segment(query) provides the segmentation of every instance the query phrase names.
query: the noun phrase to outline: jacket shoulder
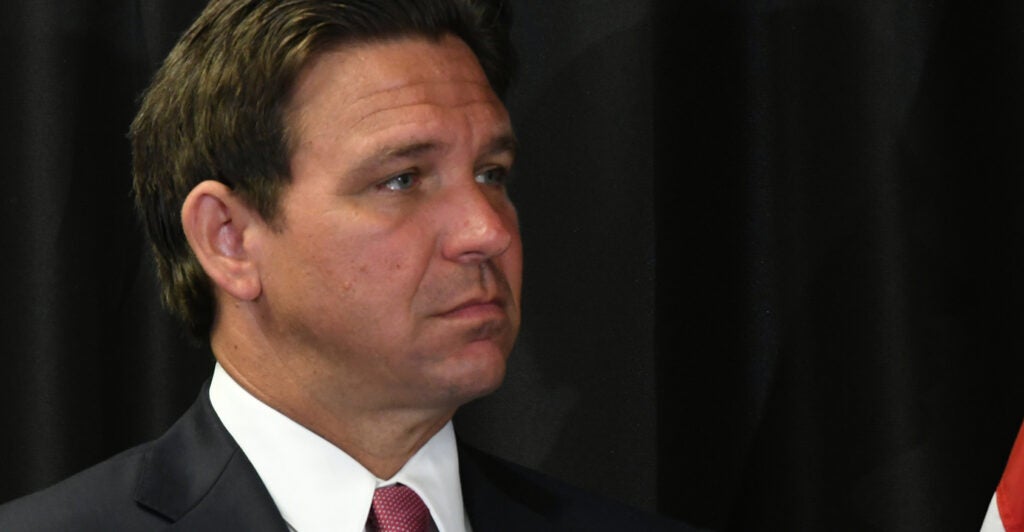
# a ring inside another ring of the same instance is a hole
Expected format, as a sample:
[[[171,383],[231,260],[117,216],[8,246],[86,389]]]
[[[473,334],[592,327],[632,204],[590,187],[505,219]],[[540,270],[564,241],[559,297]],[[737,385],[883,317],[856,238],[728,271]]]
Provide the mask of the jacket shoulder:
[[[130,449],[74,475],[46,489],[9,502],[0,506],[0,530],[16,532],[21,531],[77,530],[85,531],[116,530],[150,530],[162,528],[168,524],[166,520],[136,504],[133,495],[150,443]]]
[[[146,531],[168,529],[195,531],[214,531],[241,530],[251,532],[287,530],[287,526],[251,464],[219,421],[210,403],[207,384],[192,407],[158,439],[120,454],[42,491],[0,506],[0,530],[5,532],[65,530],[86,531]]]

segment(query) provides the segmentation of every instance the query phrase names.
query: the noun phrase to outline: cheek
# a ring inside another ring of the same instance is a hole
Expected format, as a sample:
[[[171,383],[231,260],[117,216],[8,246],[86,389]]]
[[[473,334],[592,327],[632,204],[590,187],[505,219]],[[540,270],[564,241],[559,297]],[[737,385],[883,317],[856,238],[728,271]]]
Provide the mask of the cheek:
[[[305,297],[318,300],[323,303],[308,301],[304,305],[317,308],[313,312],[328,312],[340,306],[350,319],[364,323],[377,319],[397,320],[403,309],[409,307],[427,273],[433,248],[429,224],[410,216],[401,221],[371,216],[352,208],[349,215],[319,219],[303,226],[308,230],[291,234],[282,256],[278,257],[280,269],[291,269],[292,280],[304,284],[300,291]]]
[[[415,293],[424,276],[430,261],[431,253],[427,238],[415,227],[378,233],[369,238],[349,239],[339,245],[339,252],[332,262],[337,265],[333,276],[353,283],[363,298],[379,300],[367,302],[376,307],[384,306],[389,303],[394,307],[403,301],[407,302]]]

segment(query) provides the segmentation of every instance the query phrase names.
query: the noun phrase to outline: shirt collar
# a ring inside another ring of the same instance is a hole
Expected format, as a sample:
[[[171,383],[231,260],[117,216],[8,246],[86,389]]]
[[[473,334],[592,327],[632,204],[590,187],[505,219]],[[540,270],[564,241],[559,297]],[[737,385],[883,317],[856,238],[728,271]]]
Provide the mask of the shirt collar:
[[[217,363],[210,387],[210,398],[215,412],[252,464],[286,522],[297,532],[364,530],[374,490],[379,487],[400,483],[412,488],[423,500],[440,532],[463,532],[468,530],[465,516],[458,470],[458,458],[454,431],[450,421],[435,435],[390,479],[378,479],[348,454],[251,395]]]

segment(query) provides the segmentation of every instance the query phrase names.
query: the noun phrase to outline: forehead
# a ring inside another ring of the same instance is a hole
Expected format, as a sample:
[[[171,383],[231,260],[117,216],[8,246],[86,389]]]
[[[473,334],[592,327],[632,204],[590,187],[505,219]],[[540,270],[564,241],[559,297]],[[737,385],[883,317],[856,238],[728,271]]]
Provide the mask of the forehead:
[[[437,40],[413,37],[349,45],[320,54],[302,72],[296,82],[287,110],[292,139],[304,145],[326,136],[332,141],[338,141],[340,135],[352,136],[399,127],[403,124],[427,124],[452,111],[468,116],[478,124],[495,129],[494,134],[503,134],[509,127],[504,107],[493,91],[474,54],[464,42],[452,36],[445,36]]]

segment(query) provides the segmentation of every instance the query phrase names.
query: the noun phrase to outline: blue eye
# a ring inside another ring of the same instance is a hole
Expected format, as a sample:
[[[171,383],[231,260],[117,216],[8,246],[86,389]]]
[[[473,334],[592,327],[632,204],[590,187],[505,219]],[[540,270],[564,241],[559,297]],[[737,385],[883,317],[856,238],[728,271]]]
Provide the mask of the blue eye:
[[[411,189],[416,183],[416,177],[411,173],[405,173],[393,177],[377,186],[379,188],[391,191],[401,191]]]
[[[493,167],[479,172],[474,178],[477,183],[496,186],[504,186],[508,180],[508,173],[507,169],[499,167]]]

